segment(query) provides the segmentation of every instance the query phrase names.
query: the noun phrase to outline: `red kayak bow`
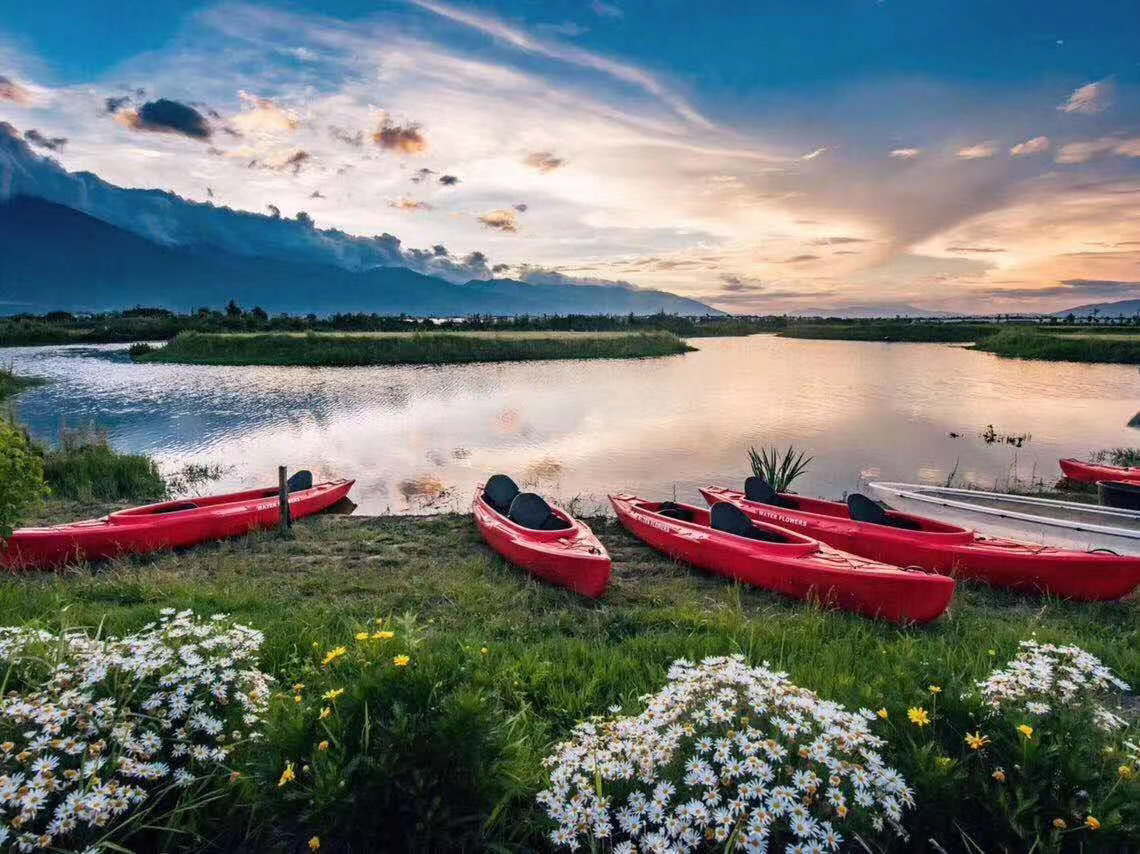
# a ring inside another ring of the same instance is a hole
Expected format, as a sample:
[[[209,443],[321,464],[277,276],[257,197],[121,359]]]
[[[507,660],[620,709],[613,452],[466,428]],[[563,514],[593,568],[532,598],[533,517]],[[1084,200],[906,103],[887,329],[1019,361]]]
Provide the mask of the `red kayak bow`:
[[[712,528],[709,510],[671,502],[650,502],[628,495],[609,496],[619,520],[632,534],[659,551],[716,574],[793,597],[819,601],[830,606],[896,622],[929,622],[945,612],[956,588],[953,578],[900,568],[837,551],[799,532],[756,521],[750,537]]]
[[[701,492],[707,502],[731,502],[754,520],[789,528],[845,551],[900,566],[916,566],[957,577],[981,581],[994,586],[1043,593],[1079,600],[1110,600],[1125,596],[1140,584],[1140,558],[1116,555],[1111,553],[1060,549],[1005,539],[983,537],[976,532],[923,517],[888,511],[885,518],[905,527],[852,520],[847,504],[787,494],[777,496],[781,506],[748,500],[741,491],[719,488],[702,488]]]
[[[191,499],[158,503],[119,511],[105,517],[49,527],[17,529],[0,549],[0,566],[6,569],[40,569],[115,557],[125,554],[143,554],[163,549],[182,548],[208,541],[240,536],[256,529],[276,527],[280,521],[279,490],[273,487]],[[297,519],[321,512],[344,498],[355,481],[341,479],[290,492],[288,497],[291,517]]]
[[[1119,467],[1081,462],[1075,459],[1060,459],[1059,464],[1064,475],[1070,480],[1083,483],[1095,483],[1099,481],[1127,481],[1140,482],[1140,467]]]

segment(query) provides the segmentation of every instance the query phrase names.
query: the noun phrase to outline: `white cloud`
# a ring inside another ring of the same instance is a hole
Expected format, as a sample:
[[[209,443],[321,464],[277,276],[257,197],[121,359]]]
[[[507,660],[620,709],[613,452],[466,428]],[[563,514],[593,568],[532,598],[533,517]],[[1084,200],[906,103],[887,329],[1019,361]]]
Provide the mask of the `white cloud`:
[[[918,148],[909,147],[907,148],[900,148],[894,149],[889,153],[889,157],[896,159],[912,159],[918,157],[921,152]]]
[[[1103,155],[1117,155],[1127,157],[1140,157],[1140,138],[1105,137],[1098,139],[1073,142],[1061,146],[1056,157],[1056,162],[1064,164],[1075,164],[1084,163]]]
[[[1112,105],[1114,94],[1114,86],[1111,80],[1104,80],[1086,84],[1074,90],[1066,101],[1056,108],[1062,112],[1074,114],[1093,114],[1102,112]]]
[[[956,153],[957,157],[968,160],[989,158],[996,154],[997,148],[993,143],[988,142],[984,142],[959,149]]]
[[[1047,152],[1051,146],[1050,140],[1045,136],[1038,136],[1027,140],[1014,146],[1010,150],[1011,156],[1018,157]]]
[[[819,147],[801,156],[799,160],[810,161],[815,159],[828,151],[827,147]]]

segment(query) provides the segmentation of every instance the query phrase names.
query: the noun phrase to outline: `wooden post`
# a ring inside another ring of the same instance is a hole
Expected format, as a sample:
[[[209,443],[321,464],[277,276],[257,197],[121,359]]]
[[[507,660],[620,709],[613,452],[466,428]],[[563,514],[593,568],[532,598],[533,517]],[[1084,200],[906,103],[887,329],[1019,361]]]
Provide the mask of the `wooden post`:
[[[280,516],[280,529],[285,530],[291,528],[291,515],[288,497],[287,471],[287,467],[282,465],[278,468],[279,476],[279,494]]]

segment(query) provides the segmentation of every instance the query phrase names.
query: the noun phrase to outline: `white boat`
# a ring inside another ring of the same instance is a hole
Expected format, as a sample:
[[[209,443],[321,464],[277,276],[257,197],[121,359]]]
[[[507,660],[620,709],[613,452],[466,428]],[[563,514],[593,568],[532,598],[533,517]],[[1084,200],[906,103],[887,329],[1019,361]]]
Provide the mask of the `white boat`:
[[[1108,549],[1119,554],[1140,555],[1140,511],[1104,507],[1076,502],[1059,501],[1035,497],[955,488],[902,483],[874,482],[868,486],[877,498],[895,509],[970,528],[987,535],[1071,549]]]

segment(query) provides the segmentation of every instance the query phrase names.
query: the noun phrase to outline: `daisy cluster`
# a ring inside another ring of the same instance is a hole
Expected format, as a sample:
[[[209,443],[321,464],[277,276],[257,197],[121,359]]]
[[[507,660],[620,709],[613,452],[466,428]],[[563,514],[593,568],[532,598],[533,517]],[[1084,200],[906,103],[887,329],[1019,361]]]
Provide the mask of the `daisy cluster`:
[[[1021,642],[1018,654],[1003,667],[995,670],[978,685],[982,702],[995,711],[1017,711],[1040,717],[1062,709],[1077,711],[1090,709],[1098,725],[1106,731],[1122,728],[1127,722],[1096,701],[1096,697],[1112,691],[1128,691],[1129,687],[1095,656],[1077,646],[1059,646],[1027,640]]]
[[[188,611],[167,610],[138,633],[123,637],[93,637],[79,630],[56,635],[36,629],[0,628],[0,661],[30,687],[25,691],[10,691],[0,702],[0,845],[22,851],[49,848],[54,851],[81,850],[92,840],[108,841],[134,810],[165,795],[178,792],[220,772],[235,746],[257,737],[270,694],[270,678],[255,667],[263,636],[251,628],[227,623],[223,614],[202,620]]]
[[[552,784],[537,799],[558,826],[550,836],[556,845],[576,848],[584,841],[609,847],[615,852],[691,852],[712,841],[747,852],[782,850],[799,854],[838,850],[844,839],[840,829],[866,825],[883,832],[888,822],[898,832],[904,808],[913,805],[913,796],[899,772],[887,766],[877,751],[884,741],[869,731],[876,714],[866,709],[855,714],[802,688],[765,666],[751,668],[741,656],[707,658],[699,664],[680,659],[669,668],[667,685],[659,693],[642,697],[646,709],[637,715],[596,718],[577,725],[570,740],[557,745],[546,761]]]

